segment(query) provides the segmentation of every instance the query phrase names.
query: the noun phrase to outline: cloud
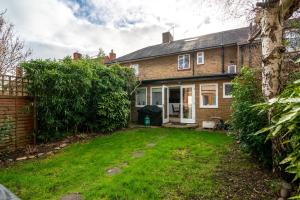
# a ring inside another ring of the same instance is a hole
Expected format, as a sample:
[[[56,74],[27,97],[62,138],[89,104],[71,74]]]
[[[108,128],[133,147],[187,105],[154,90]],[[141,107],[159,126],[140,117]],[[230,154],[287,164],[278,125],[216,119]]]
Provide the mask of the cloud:
[[[84,54],[95,55],[100,47],[107,53],[113,48],[119,57],[120,56],[146,46],[157,44],[161,42],[161,33],[170,30],[172,26],[175,26],[175,39],[180,39],[239,27],[247,25],[240,19],[225,21],[222,17],[222,10],[200,1],[186,0],[125,0],[42,0],[28,0],[24,1],[16,0],[12,0],[8,1],[0,0],[2,9],[7,8],[6,18],[14,24],[18,35],[26,41],[26,45],[33,50],[32,58],[61,58],[75,51],[79,51]]]

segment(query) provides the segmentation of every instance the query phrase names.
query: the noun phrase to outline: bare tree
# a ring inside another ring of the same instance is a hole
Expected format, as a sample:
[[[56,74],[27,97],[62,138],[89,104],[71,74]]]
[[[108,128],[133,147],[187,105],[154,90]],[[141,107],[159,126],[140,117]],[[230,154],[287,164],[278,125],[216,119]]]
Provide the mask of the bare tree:
[[[14,34],[13,25],[7,22],[4,17],[5,12],[1,12],[3,13],[0,13],[0,74],[12,74],[15,70],[19,63],[24,60],[31,54],[31,50],[25,50],[24,46],[24,42],[20,40],[21,39]]]
[[[283,66],[283,62],[285,51],[284,40],[283,36],[284,34],[286,21],[292,16],[297,17],[299,14],[300,0],[224,0],[214,0],[213,2],[224,8],[227,12],[226,16],[235,17],[239,17],[246,16],[247,22],[254,22],[258,28],[249,39],[251,41],[260,36],[262,47],[262,88],[266,101],[276,96],[280,92],[281,86],[281,78]]]
[[[264,95],[266,99],[270,99],[274,97],[279,93],[281,85],[281,77],[285,47],[283,42],[283,38],[285,21],[291,17],[300,7],[300,0],[265,0],[262,2],[258,2],[256,5],[256,17],[255,21],[259,26],[259,31],[261,39],[262,47],[262,87]]]

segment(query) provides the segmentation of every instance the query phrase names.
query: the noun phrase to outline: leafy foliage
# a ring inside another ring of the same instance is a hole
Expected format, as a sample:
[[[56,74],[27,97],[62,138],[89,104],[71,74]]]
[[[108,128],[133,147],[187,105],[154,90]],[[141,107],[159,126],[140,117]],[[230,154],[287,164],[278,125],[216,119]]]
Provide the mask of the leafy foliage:
[[[266,103],[258,104],[257,107],[265,111],[270,110],[274,110],[274,114],[272,117],[270,126],[264,128],[257,132],[257,134],[268,132],[268,139],[275,138],[279,138],[282,143],[286,148],[288,154],[286,158],[281,161],[281,164],[288,164],[286,170],[287,172],[295,175],[294,180],[295,181],[300,179],[300,79],[293,83],[288,86],[277,98],[272,99]],[[298,189],[300,193],[300,185]],[[300,199],[300,196],[296,197]]]
[[[130,102],[127,97],[127,93],[123,91],[115,91],[113,92],[105,95],[101,95],[99,100],[98,107],[98,114],[100,119],[107,119],[105,120],[100,120],[100,126],[102,131],[112,131],[119,128],[124,127],[125,127],[127,123],[128,122],[123,119],[128,119],[130,110],[129,108]],[[113,122],[115,123],[110,123]]]
[[[270,142],[265,143],[266,135],[255,135],[254,133],[263,127],[267,124],[267,117],[266,112],[260,113],[256,110],[252,106],[258,103],[263,102],[263,96],[261,91],[261,87],[258,81],[256,81],[256,71],[247,67],[243,67],[240,74],[233,80],[232,107],[232,111],[230,124],[230,128],[236,133],[237,133],[242,145],[255,157],[261,162],[266,165],[271,165],[271,146]]]
[[[0,127],[0,143],[6,136],[10,135],[10,132],[13,127],[13,125],[10,117],[6,117],[3,122],[1,126]]]
[[[116,65],[109,67],[104,66],[95,61],[87,59],[82,59],[74,61],[69,57],[64,58],[66,59],[60,61],[44,60],[37,60],[24,63],[21,65],[25,69],[27,78],[31,81],[28,87],[28,93],[36,98],[38,129],[39,129],[37,138],[43,141],[47,141],[61,137],[65,133],[76,133],[78,130],[83,131],[111,131],[126,126],[128,117],[129,107],[125,105],[129,98],[128,92],[134,87],[135,81],[134,75],[132,70]],[[109,115],[98,114],[104,112],[105,107],[97,107],[101,103],[108,105],[114,104],[125,107],[111,106],[110,113],[119,113],[122,117],[116,118]]]

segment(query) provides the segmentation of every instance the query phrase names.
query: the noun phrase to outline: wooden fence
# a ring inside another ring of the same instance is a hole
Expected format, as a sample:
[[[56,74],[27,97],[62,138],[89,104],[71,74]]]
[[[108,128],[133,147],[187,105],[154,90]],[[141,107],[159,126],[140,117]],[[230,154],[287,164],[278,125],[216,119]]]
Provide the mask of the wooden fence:
[[[4,75],[0,75],[0,140],[0,151],[11,150],[15,150],[19,148],[22,148],[29,144],[33,142],[32,138],[34,127],[34,121],[33,102],[32,98],[28,96],[26,89],[27,80],[21,77],[12,76]]]

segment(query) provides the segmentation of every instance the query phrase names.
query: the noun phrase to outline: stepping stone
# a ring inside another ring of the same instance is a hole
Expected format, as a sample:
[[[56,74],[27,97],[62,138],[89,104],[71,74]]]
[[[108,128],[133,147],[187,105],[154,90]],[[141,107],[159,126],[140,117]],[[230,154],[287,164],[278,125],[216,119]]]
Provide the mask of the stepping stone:
[[[153,147],[157,145],[154,143],[149,143],[145,146],[149,147]]]
[[[132,156],[134,158],[139,158],[144,156],[144,152],[142,151],[137,151],[133,153]]]
[[[20,161],[25,160],[28,158],[26,157],[20,157],[16,159],[16,161]]]
[[[81,195],[78,193],[71,193],[73,194],[69,194],[61,198],[60,200],[82,200],[83,199]]]
[[[120,168],[116,167],[112,168],[107,170],[107,174],[111,176],[117,174],[121,173],[122,170]]]
[[[126,162],[122,163],[119,165],[121,168],[126,167],[129,165],[127,164],[129,163]]]

